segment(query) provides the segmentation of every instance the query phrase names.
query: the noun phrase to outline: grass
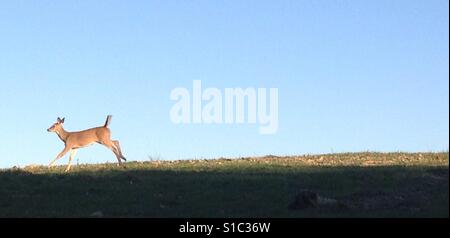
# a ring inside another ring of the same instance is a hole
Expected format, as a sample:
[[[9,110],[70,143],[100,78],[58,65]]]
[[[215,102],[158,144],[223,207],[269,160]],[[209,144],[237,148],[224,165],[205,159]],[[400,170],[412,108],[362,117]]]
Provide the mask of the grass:
[[[70,174],[64,173],[64,166],[51,169],[35,166],[0,170],[0,217],[154,217],[158,218],[173,217],[281,217],[285,218],[296,217],[449,217],[449,164],[448,153],[348,153],[344,154],[312,155],[293,157],[268,156],[259,158],[169,161],[131,162],[120,168],[112,164],[88,165],[75,166]],[[352,204],[352,208],[314,207],[299,210],[289,210],[288,206],[302,189],[313,191],[322,196]]]

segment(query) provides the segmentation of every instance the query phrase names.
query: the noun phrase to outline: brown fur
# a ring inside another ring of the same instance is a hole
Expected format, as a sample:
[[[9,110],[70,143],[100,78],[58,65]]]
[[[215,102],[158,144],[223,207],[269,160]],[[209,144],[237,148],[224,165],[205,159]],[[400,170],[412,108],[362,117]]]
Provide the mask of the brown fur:
[[[55,132],[59,137],[65,144],[65,148],[56,158],[49,166],[53,166],[56,161],[62,157],[68,152],[71,151],[71,154],[66,172],[70,170],[71,166],[71,162],[75,154],[77,149],[85,147],[90,145],[94,143],[98,143],[103,145],[110,149],[116,156],[118,161],[118,164],[121,165],[121,160],[127,161],[126,159],[122,154],[119,142],[115,140],[111,140],[111,133],[108,127],[111,120],[111,116],[109,115],[103,127],[98,127],[76,132],[68,132],[64,130],[63,126],[65,119],[58,118],[56,123],[53,124],[47,131],[51,132]]]

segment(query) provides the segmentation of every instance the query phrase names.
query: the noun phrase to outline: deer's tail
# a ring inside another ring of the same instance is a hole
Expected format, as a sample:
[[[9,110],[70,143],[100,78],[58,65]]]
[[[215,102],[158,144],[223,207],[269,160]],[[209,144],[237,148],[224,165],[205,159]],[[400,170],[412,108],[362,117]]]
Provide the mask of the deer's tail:
[[[108,115],[105,123],[104,127],[108,127],[111,121],[112,117],[112,115]]]

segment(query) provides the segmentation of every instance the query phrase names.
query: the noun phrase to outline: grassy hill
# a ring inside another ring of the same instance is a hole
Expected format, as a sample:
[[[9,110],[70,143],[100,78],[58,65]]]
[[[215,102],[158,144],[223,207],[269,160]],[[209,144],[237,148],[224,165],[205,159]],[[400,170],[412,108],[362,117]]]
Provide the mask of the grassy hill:
[[[204,217],[449,217],[449,162],[448,153],[349,153],[347,154],[309,155],[294,157],[282,157],[270,156],[254,158],[205,160],[130,162],[119,168],[113,164],[89,165],[75,166],[69,174],[64,173],[64,167],[49,169],[45,167],[29,167],[0,170],[0,217]],[[308,191],[326,201],[332,201],[331,205],[314,204],[304,207],[290,207],[302,191]]]

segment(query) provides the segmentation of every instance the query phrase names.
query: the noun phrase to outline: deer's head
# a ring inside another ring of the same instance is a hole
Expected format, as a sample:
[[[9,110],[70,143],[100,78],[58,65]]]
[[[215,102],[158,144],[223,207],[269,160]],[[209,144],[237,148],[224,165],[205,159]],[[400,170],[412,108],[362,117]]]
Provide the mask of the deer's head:
[[[54,132],[59,131],[62,127],[63,124],[65,120],[65,118],[61,119],[58,116],[56,123],[54,123],[51,127],[46,130],[49,132]]]

